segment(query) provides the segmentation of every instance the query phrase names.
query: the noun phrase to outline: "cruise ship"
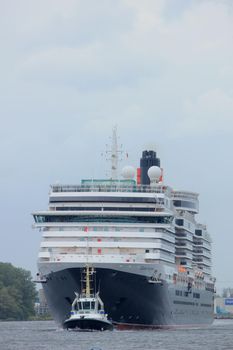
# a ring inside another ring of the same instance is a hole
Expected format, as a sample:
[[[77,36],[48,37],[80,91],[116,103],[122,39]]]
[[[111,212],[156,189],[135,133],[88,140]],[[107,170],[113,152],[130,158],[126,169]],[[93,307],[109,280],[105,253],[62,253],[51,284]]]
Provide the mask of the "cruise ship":
[[[121,178],[118,178],[118,153],[116,130],[113,129],[111,156],[111,176],[107,179],[83,179],[79,185],[51,185],[48,209],[34,212],[34,227],[38,229],[42,235],[38,259],[38,268],[37,281],[42,284],[51,313],[58,324],[62,325],[69,315],[75,292],[81,293],[81,272],[87,264],[96,270],[96,281],[109,318],[117,328],[121,329],[173,327],[211,324],[213,320],[213,304],[215,280],[211,272],[211,239],[206,226],[198,222],[196,218],[199,209],[198,194],[190,191],[175,190],[164,183],[162,167],[155,151],[150,149],[143,151],[138,168],[127,166],[122,169]]]

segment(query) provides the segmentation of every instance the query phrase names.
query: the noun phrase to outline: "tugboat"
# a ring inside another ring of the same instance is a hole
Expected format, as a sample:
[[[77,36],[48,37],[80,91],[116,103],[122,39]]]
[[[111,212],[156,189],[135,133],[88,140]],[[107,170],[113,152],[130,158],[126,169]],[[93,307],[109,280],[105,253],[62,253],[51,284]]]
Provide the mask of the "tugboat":
[[[92,331],[95,330],[103,331],[106,330],[113,330],[112,322],[108,320],[107,315],[104,310],[104,305],[99,295],[99,290],[96,294],[93,288],[94,276],[95,272],[94,268],[90,268],[87,264],[82,274],[81,285],[81,292],[80,296],[76,291],[75,294],[76,296],[73,302],[69,318],[64,321],[63,326],[65,329],[88,330]]]

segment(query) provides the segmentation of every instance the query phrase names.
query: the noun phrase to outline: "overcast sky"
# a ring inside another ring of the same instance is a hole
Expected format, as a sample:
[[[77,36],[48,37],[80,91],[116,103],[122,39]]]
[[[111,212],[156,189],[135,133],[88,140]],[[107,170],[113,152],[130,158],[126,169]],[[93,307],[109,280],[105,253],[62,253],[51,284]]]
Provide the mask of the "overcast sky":
[[[233,0],[105,0],[0,0],[0,196],[0,216],[1,220],[0,241],[0,261],[6,261],[35,272],[41,233],[33,230],[31,211],[47,209],[49,185],[57,181],[64,183],[78,183],[81,178],[104,177],[109,166],[101,157],[114,125],[118,124],[118,133],[123,147],[129,154],[128,163],[137,166],[143,149],[148,144],[155,145],[165,173],[165,181],[176,189],[192,190],[200,193],[200,221],[207,224],[213,239],[213,271],[218,281],[218,288],[233,286],[233,230],[232,226],[233,134]]]

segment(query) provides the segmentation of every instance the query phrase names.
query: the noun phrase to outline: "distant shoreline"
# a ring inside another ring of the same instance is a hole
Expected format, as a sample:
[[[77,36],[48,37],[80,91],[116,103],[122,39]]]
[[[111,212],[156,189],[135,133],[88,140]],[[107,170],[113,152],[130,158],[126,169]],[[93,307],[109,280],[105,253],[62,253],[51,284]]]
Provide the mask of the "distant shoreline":
[[[10,319],[0,319],[0,322],[28,322],[43,321],[55,321],[51,318],[35,318],[37,317],[30,319],[26,320],[22,320]]]

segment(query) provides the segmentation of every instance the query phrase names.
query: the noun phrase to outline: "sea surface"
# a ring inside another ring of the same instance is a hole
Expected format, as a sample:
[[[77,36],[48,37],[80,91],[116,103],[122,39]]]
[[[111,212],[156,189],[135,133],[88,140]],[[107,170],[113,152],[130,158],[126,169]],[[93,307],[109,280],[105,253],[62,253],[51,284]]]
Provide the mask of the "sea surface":
[[[72,349],[79,350],[149,350],[186,350],[190,349],[195,350],[233,350],[233,320],[215,320],[212,326],[201,328],[196,327],[191,329],[164,330],[138,331],[124,331],[84,332],[70,331],[58,329],[53,321],[12,322],[0,322],[0,350],[25,350],[29,349],[38,350],[68,350]]]

